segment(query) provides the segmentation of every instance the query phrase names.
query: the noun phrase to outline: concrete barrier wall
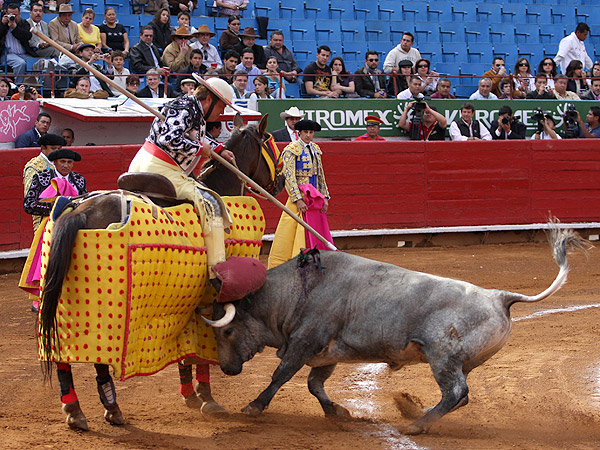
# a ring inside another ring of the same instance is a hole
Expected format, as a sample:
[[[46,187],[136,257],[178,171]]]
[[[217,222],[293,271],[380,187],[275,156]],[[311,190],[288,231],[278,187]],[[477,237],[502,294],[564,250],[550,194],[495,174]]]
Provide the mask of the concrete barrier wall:
[[[600,220],[600,141],[592,140],[457,142],[417,142],[405,141],[365,143],[326,141],[321,142],[325,172],[331,196],[328,216],[332,230],[430,227],[472,225],[524,224],[544,222],[550,212],[564,222],[595,222]],[[23,212],[22,168],[38,150],[3,150],[4,162],[0,167],[4,182],[1,189],[6,207],[0,218],[0,251],[29,247],[32,236],[31,218]],[[82,160],[74,168],[88,179],[89,190],[115,188],[118,175],[125,170],[139,145],[123,146],[98,146],[73,148],[82,153]],[[279,210],[260,199],[267,222],[267,232],[274,232],[280,215]],[[285,203],[286,193],[278,198]]]

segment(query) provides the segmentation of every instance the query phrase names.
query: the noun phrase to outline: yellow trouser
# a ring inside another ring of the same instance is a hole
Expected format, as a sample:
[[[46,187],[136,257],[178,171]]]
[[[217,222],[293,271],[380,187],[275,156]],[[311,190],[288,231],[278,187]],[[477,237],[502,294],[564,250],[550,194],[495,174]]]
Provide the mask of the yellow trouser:
[[[299,253],[301,248],[305,247],[305,229],[286,213],[286,212],[282,212],[276,231],[269,255],[268,262],[268,269],[276,267],[294,257]],[[288,198],[286,205],[291,211],[300,216],[298,209],[295,203]]]

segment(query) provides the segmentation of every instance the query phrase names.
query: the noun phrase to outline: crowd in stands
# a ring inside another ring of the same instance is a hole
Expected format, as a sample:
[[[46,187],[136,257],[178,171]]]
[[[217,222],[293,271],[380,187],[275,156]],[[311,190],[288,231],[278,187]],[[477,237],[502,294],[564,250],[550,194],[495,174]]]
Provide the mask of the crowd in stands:
[[[253,26],[242,27],[242,19],[238,14],[249,6],[247,0],[215,1],[218,15],[227,18],[227,28],[219,37],[205,24],[193,28],[191,12],[198,6],[195,0],[133,0],[133,8],[140,7],[138,12],[154,16],[140,29],[139,40],[132,46],[126,28],[119,23],[115,8],[107,7],[101,24],[93,9],[84,9],[79,25],[72,20],[75,11],[70,3],[59,4],[57,16],[48,22],[44,21],[44,3],[32,0],[28,20],[22,19],[20,5],[6,2],[0,23],[0,61],[12,74],[8,84],[9,92],[5,93],[6,83],[0,83],[0,97],[9,98],[18,93],[20,98],[38,98],[30,89],[40,88],[39,82],[25,83],[25,75],[55,71],[74,75],[56,95],[99,98],[120,95],[112,88],[32,32],[46,35],[117,82],[122,89],[135,87],[133,75],[142,78],[138,96],[167,97],[181,95],[182,79],[194,79],[189,75],[212,76],[217,75],[234,85],[237,97],[250,99],[285,98],[294,84],[303,97],[328,98],[391,98],[406,99],[429,98],[452,98],[453,80],[432,70],[432,62],[421,55],[410,32],[403,33],[399,44],[388,51],[380,67],[383,53],[365,48],[364,66],[349,69],[341,56],[332,57],[332,51],[326,44],[316,48],[316,60],[301,68],[292,51],[284,44],[284,32],[273,31],[266,46],[256,44],[258,36]],[[572,33],[561,40],[556,56],[543,58],[536,67],[525,57],[520,57],[510,66],[499,56],[493,59],[491,68],[480,76],[477,88],[469,99],[523,99],[600,100],[600,63],[593,63],[586,51],[585,42],[590,31],[589,26],[581,21]],[[78,82],[79,77],[88,78],[89,87]],[[171,27],[173,14],[177,16],[177,26]]]

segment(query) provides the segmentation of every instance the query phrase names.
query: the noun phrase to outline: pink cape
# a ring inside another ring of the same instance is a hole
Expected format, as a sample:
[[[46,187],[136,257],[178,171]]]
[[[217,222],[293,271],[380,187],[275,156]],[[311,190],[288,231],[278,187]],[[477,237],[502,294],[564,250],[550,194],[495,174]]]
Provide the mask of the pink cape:
[[[300,190],[304,195],[304,200],[308,208],[304,216],[305,221],[311,226],[329,242],[334,243],[330,231],[326,214],[320,211],[324,204],[324,196],[313,185],[307,184],[298,186]],[[305,229],[305,242],[306,248],[312,248],[316,247],[322,250],[329,250],[329,248],[311,233]]]

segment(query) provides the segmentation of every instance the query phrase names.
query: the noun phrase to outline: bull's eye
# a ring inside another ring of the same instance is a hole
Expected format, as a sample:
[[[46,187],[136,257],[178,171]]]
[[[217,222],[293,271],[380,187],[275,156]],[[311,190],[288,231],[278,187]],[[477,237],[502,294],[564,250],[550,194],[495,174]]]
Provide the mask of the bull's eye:
[[[230,337],[233,332],[233,329],[231,328],[227,328],[223,333],[224,337]]]

